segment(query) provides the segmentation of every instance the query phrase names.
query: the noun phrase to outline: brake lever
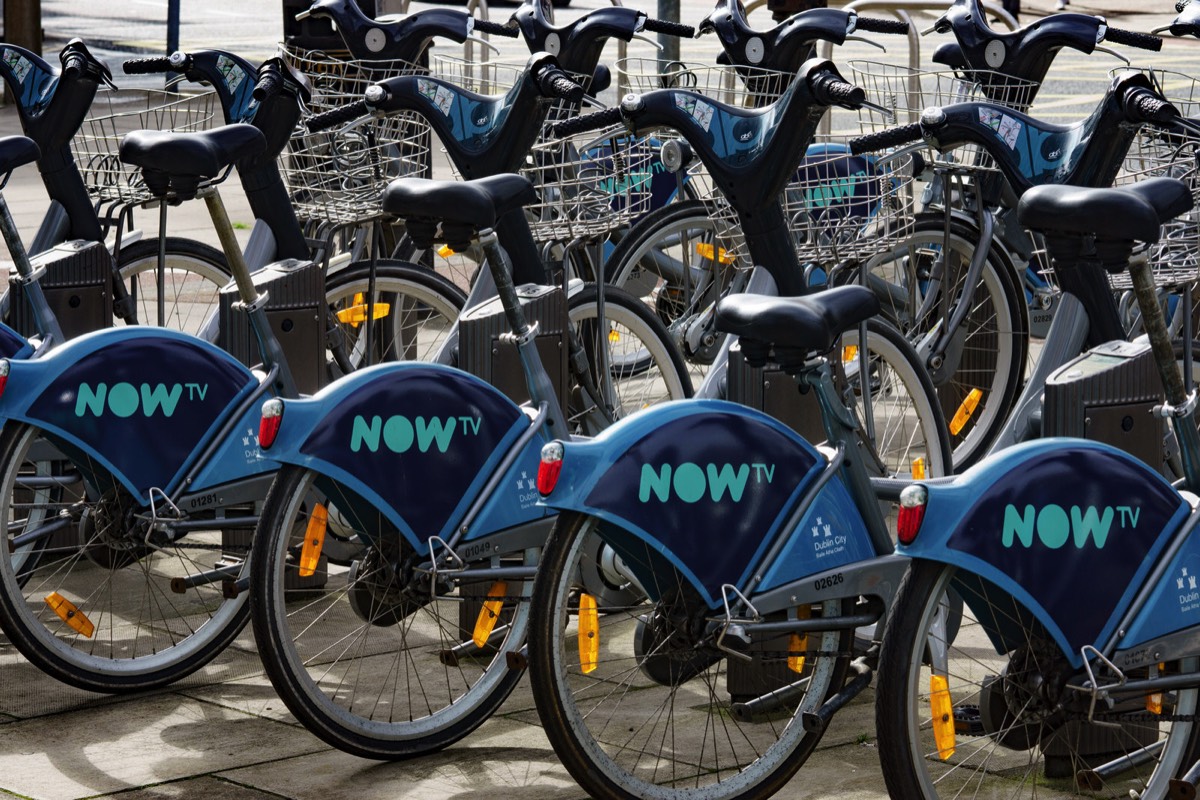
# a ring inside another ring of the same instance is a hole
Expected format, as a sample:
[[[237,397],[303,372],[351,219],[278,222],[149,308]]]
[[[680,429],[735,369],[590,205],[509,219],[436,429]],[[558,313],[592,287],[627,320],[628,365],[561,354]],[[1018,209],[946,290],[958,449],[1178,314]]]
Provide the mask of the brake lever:
[[[312,14],[311,8],[300,11],[296,14],[294,18],[297,21],[302,21],[308,18]]]
[[[1167,25],[1152,30],[1149,32],[1153,35],[1158,35],[1171,29],[1174,25]]]
[[[885,46],[871,39],[854,35],[847,35],[844,39],[845,43],[852,41],[864,43],[874,46],[886,53],[887,51]]]
[[[1093,51],[1104,53],[1115,57],[1123,61],[1127,66],[1131,63],[1129,58],[1119,52],[1112,49],[1096,45]]]
[[[864,107],[882,114],[888,122],[894,122],[896,116],[893,110],[870,101],[864,100],[861,105]]]
[[[634,33],[631,38],[641,40],[652,45],[660,51],[665,50],[664,46],[655,40],[641,33]]]
[[[492,50],[496,54],[500,54],[500,49],[481,37],[473,35],[468,35],[466,38],[467,41],[477,42]]]
[[[934,25],[928,28],[921,31],[919,36],[926,36],[937,31],[937,27],[936,22]]]

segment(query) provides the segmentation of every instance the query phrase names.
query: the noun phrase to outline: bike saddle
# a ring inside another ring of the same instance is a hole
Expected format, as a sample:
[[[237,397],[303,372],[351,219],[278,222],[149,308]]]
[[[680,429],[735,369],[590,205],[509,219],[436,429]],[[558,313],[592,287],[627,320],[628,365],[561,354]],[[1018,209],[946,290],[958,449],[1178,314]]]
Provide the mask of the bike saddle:
[[[829,351],[845,331],[880,312],[878,296],[863,286],[843,286],[800,297],[780,297],[746,294],[731,295],[724,298],[717,304],[716,323],[718,330],[738,335],[747,360],[756,367],[765,361],[769,352],[774,349],[781,362],[790,361],[794,355],[800,364],[808,353]]]
[[[970,67],[961,47],[957,42],[945,42],[938,46],[935,50],[932,56],[932,62],[957,70],[966,69]]]
[[[19,135],[0,137],[0,174],[6,174],[11,172],[16,168],[35,161],[41,156],[38,146],[32,139]]]
[[[1025,227],[1051,234],[1057,233],[1090,235],[1100,240],[1158,242],[1161,224],[1190,209],[1193,204],[1190,188],[1182,181],[1166,177],[1147,180],[1129,187],[1115,188],[1089,188],[1060,185],[1037,186],[1027,191],[1018,203],[1018,219]]]
[[[207,131],[179,133],[166,131],[140,130],[129,133],[122,140],[118,154],[122,161],[141,168],[148,188],[160,197],[172,190],[182,199],[194,198],[199,182],[212,180],[239,161],[263,153],[266,148],[265,137],[255,126],[238,123],[224,126]]]
[[[405,219],[408,231],[418,245],[424,247],[431,244],[439,223],[447,243],[455,250],[465,249],[476,231],[495,227],[498,218],[538,200],[536,192],[528,178],[515,174],[503,174],[464,182],[402,177],[390,183],[383,193],[382,208],[384,212]]]

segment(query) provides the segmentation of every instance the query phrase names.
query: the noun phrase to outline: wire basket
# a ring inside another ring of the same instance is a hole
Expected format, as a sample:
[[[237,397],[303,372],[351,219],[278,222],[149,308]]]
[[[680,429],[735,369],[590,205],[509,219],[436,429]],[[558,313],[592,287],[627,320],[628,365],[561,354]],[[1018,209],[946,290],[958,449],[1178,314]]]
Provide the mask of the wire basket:
[[[872,61],[852,60],[847,63],[850,81],[864,90],[869,100],[890,110],[896,116],[891,120],[866,108],[859,112],[859,126],[862,133],[878,132],[895,126],[918,121],[921,111],[927,107],[951,105],[955,103],[984,101],[1023,112],[1027,111],[1039,88],[1038,82],[1015,78],[997,72],[976,70],[920,70]]]
[[[73,154],[90,196],[96,201],[138,204],[155,199],[144,183],[140,168],[122,162],[119,157],[120,142],[125,135],[136,130],[167,130],[183,132],[206,130],[221,123],[214,92],[183,94],[162,90],[109,90],[97,92],[89,112],[72,141]]]
[[[645,92],[661,89],[683,89],[697,92],[727,105],[746,108],[757,108],[775,101],[785,92],[795,78],[795,74],[762,68],[696,64],[681,62],[661,62],[653,58],[628,58],[617,61],[618,67],[626,76],[632,91]]]
[[[632,221],[649,210],[651,200],[652,164],[655,153],[649,140],[631,135],[622,127],[618,126],[600,133],[590,132],[570,137],[544,140],[535,145],[522,172],[537,186],[539,201],[525,208],[535,237],[538,241],[569,241],[581,238],[599,238]]]
[[[430,174],[430,128],[424,119],[415,113],[399,113],[379,119],[368,118],[346,128],[312,133],[299,129],[281,160],[281,172],[298,217],[305,222],[327,223],[338,226],[363,222],[379,215],[382,192],[390,181],[403,176],[426,177]],[[428,67],[397,60],[376,61],[340,57],[335,53],[284,47],[285,61],[309,78],[312,95],[307,107],[314,115],[360,101],[368,87],[376,82],[401,75],[428,74]]]

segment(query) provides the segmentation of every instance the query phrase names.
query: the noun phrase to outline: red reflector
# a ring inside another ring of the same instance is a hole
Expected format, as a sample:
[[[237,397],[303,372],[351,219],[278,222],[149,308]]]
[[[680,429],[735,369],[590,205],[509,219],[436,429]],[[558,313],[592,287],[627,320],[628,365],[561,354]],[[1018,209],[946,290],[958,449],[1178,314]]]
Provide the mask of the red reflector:
[[[923,520],[928,496],[927,489],[919,484],[913,484],[905,488],[900,495],[900,506],[897,523],[897,532],[900,543],[904,545],[909,545],[915,540]]]
[[[264,449],[270,448],[276,439],[281,426],[283,409],[283,402],[277,398],[273,398],[264,403],[261,414],[258,440],[260,446]]]
[[[2,396],[6,386],[9,374],[10,367],[8,359],[4,359],[0,361],[0,396]]]
[[[538,470],[537,483],[539,492],[544,496],[553,492],[561,473],[564,448],[560,441],[552,441],[543,446]]]

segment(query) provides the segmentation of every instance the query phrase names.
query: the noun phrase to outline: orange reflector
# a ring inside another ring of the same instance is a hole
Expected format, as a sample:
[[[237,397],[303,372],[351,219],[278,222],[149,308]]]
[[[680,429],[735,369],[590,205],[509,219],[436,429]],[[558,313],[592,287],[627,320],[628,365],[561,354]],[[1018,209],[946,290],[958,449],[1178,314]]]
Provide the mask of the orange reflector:
[[[596,600],[591,594],[581,593],[579,600],[578,627],[578,645],[581,671],[586,674],[594,671],[598,666],[599,644],[598,615]]]
[[[850,362],[856,359],[858,354],[858,346],[854,345],[847,345],[843,347],[842,360],[844,364]]]
[[[1157,692],[1146,695],[1145,707],[1148,712],[1157,715],[1161,715],[1163,707],[1163,696],[1161,692]],[[1150,671],[1150,678],[1156,678],[1165,665],[1160,663],[1156,667],[1152,667]]]
[[[952,705],[947,678],[933,673],[930,678],[931,693],[930,698],[932,725],[939,756],[943,761],[951,757],[956,750],[956,739]]]
[[[367,321],[367,307],[363,293],[356,293],[352,306],[336,311],[336,316],[339,322],[356,327]],[[371,319],[375,320],[385,317],[390,313],[390,304],[380,302],[372,303]]]
[[[476,647],[483,648],[486,644],[496,624],[503,605],[503,598],[506,592],[506,581],[496,581],[488,592],[489,599],[485,601],[476,621],[472,639]]]
[[[318,565],[327,528],[328,514],[326,507],[318,503],[314,507],[308,521],[299,563],[298,573],[300,577],[308,577],[314,574]]]
[[[714,245],[705,243],[697,243],[695,247],[697,254],[709,261],[714,261]],[[733,263],[734,257],[723,248],[719,248],[717,258],[721,264],[726,265]]]
[[[806,658],[803,653],[807,650],[807,634],[792,633],[789,642],[788,668],[792,671],[798,673],[802,672]],[[807,606],[797,607],[797,619],[809,619],[811,615],[811,607]]]
[[[610,344],[615,344],[619,342],[621,338],[620,333],[614,328],[609,331],[608,337]]]
[[[437,254],[444,258],[448,258],[455,254],[455,251],[447,245],[443,245],[437,249]]]
[[[84,613],[68,600],[55,591],[45,597],[45,602],[64,622],[78,633],[87,638],[92,638],[94,631],[94,626]]]
[[[949,429],[952,435],[957,435],[967,424],[982,398],[983,394],[979,388],[973,388],[963,400],[951,421],[949,425]]]
[[[925,466],[925,462],[923,457],[917,457],[912,463],[912,478],[916,480],[921,480],[926,477]]]

